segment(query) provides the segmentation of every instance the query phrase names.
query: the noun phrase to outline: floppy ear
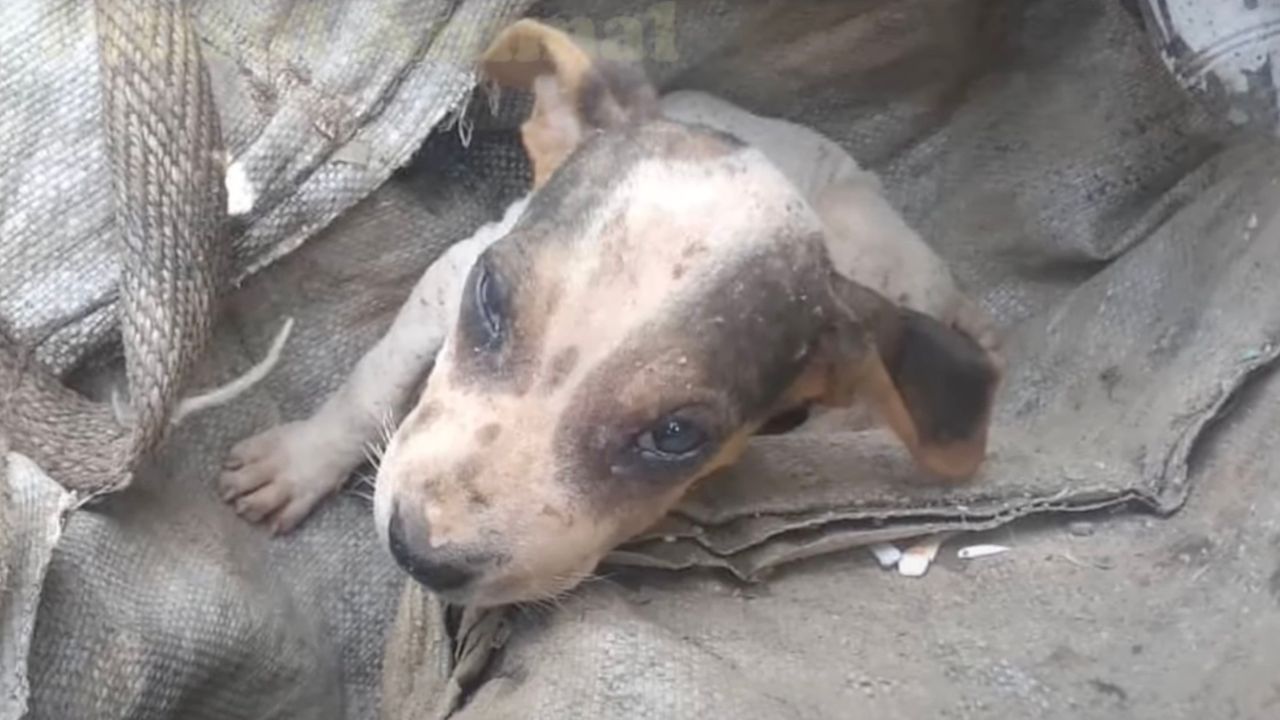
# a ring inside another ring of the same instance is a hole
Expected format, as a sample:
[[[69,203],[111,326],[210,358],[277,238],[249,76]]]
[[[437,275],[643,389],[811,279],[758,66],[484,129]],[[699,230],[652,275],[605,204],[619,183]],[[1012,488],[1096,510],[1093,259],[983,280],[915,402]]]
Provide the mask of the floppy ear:
[[[481,67],[484,74],[502,87],[534,92],[534,106],[531,116],[522,127],[522,139],[534,168],[534,189],[540,187],[591,132],[620,126],[627,123],[657,117],[660,112],[656,93],[641,69],[593,59],[565,32],[526,18],[508,26],[482,56]]]
[[[867,400],[923,467],[942,476],[962,479],[975,473],[985,458],[988,432],[995,391],[1000,380],[999,361],[971,337],[924,314],[896,306],[878,294],[832,271],[829,278],[829,312],[835,315],[816,348],[809,385],[812,403],[847,407],[856,398]]]

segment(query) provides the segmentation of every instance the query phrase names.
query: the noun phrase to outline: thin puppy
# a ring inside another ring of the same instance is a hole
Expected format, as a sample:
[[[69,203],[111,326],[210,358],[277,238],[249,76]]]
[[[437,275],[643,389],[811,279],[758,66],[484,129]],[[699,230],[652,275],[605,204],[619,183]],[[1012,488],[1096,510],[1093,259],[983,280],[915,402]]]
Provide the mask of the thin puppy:
[[[554,596],[581,581],[610,549],[659,520],[694,483],[737,459],[749,438],[775,418],[808,408],[868,404],[924,469],[952,479],[972,476],[984,459],[990,411],[1001,368],[989,322],[957,289],[945,267],[885,202],[872,178],[826,140],[791,125],[756,117],[703,95],[668,97],[666,110],[643,75],[631,68],[594,62],[568,36],[534,21],[522,21],[506,29],[484,57],[483,70],[502,85],[533,91],[536,107],[521,131],[535,171],[534,190],[498,222],[453,248],[426,273],[386,336],[360,363],[350,380],[314,417],[254,437],[234,449],[221,487],[245,518],[291,529],[358,464],[384,419],[414,403],[392,438],[379,470],[375,501],[377,528],[398,561],[414,577],[453,603],[492,605]],[[418,379],[434,363],[426,388],[413,399]]]

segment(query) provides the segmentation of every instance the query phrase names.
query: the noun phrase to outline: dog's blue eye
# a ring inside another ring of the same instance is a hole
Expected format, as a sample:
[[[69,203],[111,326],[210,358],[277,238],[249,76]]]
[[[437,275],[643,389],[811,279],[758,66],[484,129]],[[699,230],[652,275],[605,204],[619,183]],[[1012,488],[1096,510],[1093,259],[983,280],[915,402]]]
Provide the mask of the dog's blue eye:
[[[502,317],[500,313],[501,297],[496,282],[488,268],[482,265],[479,269],[479,274],[475,287],[476,304],[481,319],[491,341],[498,339],[502,331]]]
[[[662,420],[649,430],[638,437],[636,443],[642,452],[652,457],[665,460],[679,460],[686,459],[696,454],[707,443],[708,437],[707,433],[694,423],[686,419],[675,417],[669,417]]]

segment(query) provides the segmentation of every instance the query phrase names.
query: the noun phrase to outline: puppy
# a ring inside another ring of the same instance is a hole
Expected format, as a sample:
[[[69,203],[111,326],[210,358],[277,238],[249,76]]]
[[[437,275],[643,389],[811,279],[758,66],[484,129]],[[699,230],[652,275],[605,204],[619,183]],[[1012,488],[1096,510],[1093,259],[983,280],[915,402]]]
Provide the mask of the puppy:
[[[944,265],[885,202],[875,181],[830,141],[793,125],[757,117],[706,95],[682,93],[661,101],[640,71],[595,60],[558,30],[526,19],[506,29],[483,57],[482,71],[502,86],[532,91],[536,103],[521,133],[534,170],[534,189],[495,223],[453,247],[427,271],[385,337],[362,360],[345,385],[311,419],[274,428],[235,447],[220,482],[223,496],[245,517],[287,532],[343,481],[387,418],[400,421],[377,472],[376,529],[406,572],[450,602],[486,606],[551,597],[581,582],[609,550],[655,523],[699,480],[736,461],[750,437],[774,419],[812,407],[843,407],[857,401],[871,407],[925,470],[949,478],[969,478],[982,463],[1000,365],[990,322],[959,292]],[[429,368],[425,390],[412,397]]]

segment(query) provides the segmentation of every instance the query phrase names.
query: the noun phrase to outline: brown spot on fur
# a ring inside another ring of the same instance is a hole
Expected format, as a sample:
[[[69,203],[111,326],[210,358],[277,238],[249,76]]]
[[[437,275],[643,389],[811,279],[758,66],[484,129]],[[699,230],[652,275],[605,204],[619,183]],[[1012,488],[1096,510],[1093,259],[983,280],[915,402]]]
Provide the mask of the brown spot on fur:
[[[481,469],[481,465],[478,459],[473,456],[459,463],[454,471],[454,485],[461,488],[466,495],[467,502],[474,507],[488,507],[490,503],[487,497],[479,491],[474,481]]]
[[[491,423],[484,426],[477,431],[475,436],[477,441],[483,448],[493,444],[501,434],[502,430],[502,426],[496,423]]]
[[[545,504],[539,512],[541,516],[555,519],[567,526],[572,524],[570,520],[561,512],[551,505]]]
[[[464,484],[464,489],[467,495],[467,500],[470,507],[477,508],[484,508],[489,507],[490,503],[489,499],[481,493],[478,490],[472,482],[469,481]]]
[[[678,280],[682,278],[686,271],[686,270],[683,264],[678,263],[673,267],[672,274],[672,279]]]
[[[593,285],[612,289],[619,280],[631,277],[636,270],[627,262],[627,252],[632,245],[633,240],[630,236],[630,230],[623,215],[617,215],[607,220],[600,229],[599,240],[605,243],[599,269],[592,280]]]
[[[467,482],[471,482],[480,473],[481,465],[477,457],[472,456],[458,463],[454,471],[455,479],[458,483]]]
[[[548,364],[546,372],[547,374],[545,384],[549,392],[557,389],[567,378],[577,365],[580,353],[577,347],[571,346],[558,352]]]
[[[681,256],[685,259],[692,259],[698,255],[706,253],[708,249],[705,243],[698,241],[688,244],[683,250]]]
[[[543,317],[550,317],[555,311],[560,302],[563,291],[562,285],[558,282],[550,281],[548,282],[540,282],[540,285],[545,284],[540,296],[541,313]]]

